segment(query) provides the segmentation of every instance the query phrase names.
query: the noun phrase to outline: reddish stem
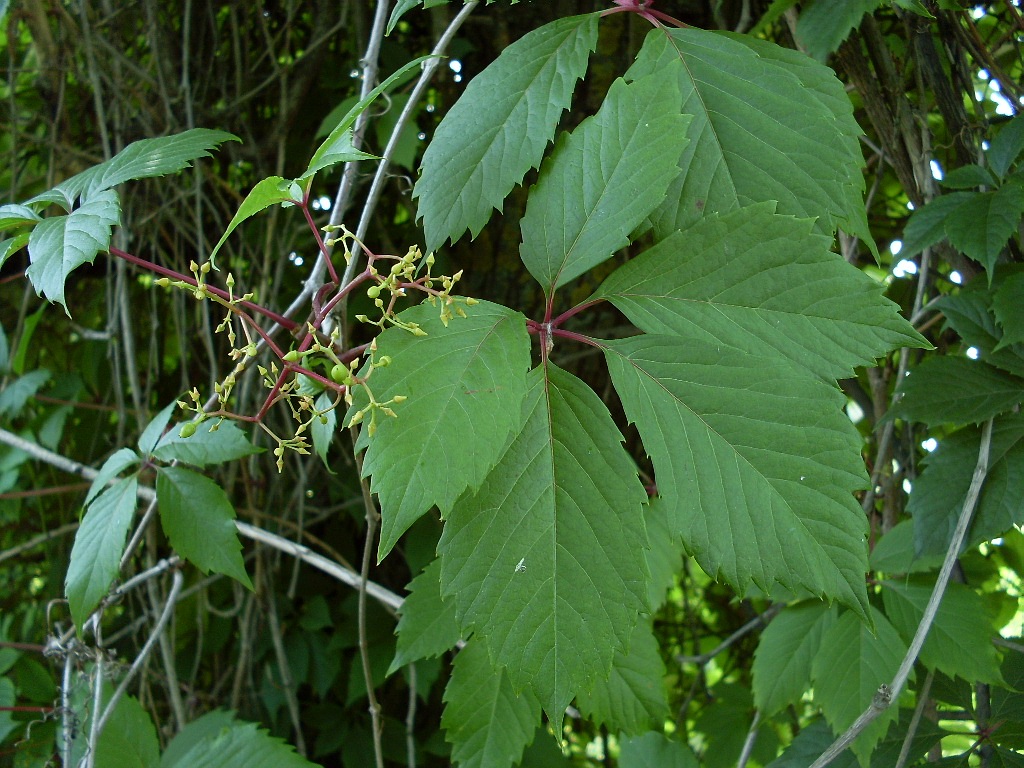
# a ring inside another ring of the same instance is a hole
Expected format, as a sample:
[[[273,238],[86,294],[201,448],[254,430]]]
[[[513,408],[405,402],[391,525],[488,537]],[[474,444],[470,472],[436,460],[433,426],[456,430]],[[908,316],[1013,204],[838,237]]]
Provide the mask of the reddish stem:
[[[588,308],[604,301],[604,299],[601,298],[589,301],[580,304],[574,307],[555,318],[551,322],[552,326],[558,327],[570,318]]]
[[[340,285],[340,280],[329,255],[328,250],[313,219],[308,206],[308,192],[300,206],[308,224],[316,240],[321,258],[323,258],[331,278],[332,283],[335,285]]]

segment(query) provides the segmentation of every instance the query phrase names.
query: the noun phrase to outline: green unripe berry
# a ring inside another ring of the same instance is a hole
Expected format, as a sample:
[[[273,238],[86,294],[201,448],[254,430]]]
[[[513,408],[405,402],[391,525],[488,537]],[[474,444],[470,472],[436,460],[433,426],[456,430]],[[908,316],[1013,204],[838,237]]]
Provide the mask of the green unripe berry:
[[[380,285],[375,284],[369,287],[366,292],[367,296],[372,299],[376,299],[380,295],[381,289]]]
[[[347,381],[349,374],[349,370],[345,365],[337,364],[331,368],[330,375],[331,379],[336,383],[343,384]]]
[[[294,363],[299,361],[301,356],[298,350],[292,350],[284,355],[283,360],[289,363]]]
[[[187,422],[182,425],[179,434],[181,438],[185,439],[194,435],[197,430],[197,426],[195,422]]]

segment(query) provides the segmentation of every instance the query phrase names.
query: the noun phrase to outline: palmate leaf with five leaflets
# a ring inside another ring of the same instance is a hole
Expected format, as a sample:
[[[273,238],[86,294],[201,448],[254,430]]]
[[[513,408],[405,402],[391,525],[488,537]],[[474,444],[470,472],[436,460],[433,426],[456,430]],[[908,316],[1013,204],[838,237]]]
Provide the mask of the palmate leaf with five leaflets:
[[[511,433],[519,424],[530,360],[529,340],[522,315],[496,304],[482,302],[463,308],[468,316],[443,323],[436,307],[427,302],[402,312],[401,321],[418,323],[427,336],[418,337],[401,328],[392,328],[378,336],[378,358],[391,357],[391,364],[374,370],[367,383],[379,403],[400,395],[409,399],[394,408],[397,418],[378,417],[376,434],[371,438],[367,429],[361,429],[356,448],[365,449],[362,475],[371,477],[371,490],[379,496],[382,518],[378,558],[383,558],[412,523],[436,504],[444,515],[467,488],[475,491],[497,461]],[[364,407],[368,401],[366,391],[355,388],[353,410]]]
[[[692,339],[651,335],[603,343],[612,380],[630,421],[637,424],[645,449],[653,461],[658,491],[670,506],[670,521],[700,565],[714,578],[722,578],[742,593],[752,585],[768,591],[774,583],[842,601],[864,616],[868,602],[863,577],[867,569],[866,520],[852,494],[867,481],[860,455],[860,437],[842,410],[845,399],[839,390],[780,358],[758,357],[733,348]]]
[[[850,377],[855,366],[870,364],[896,346],[928,347],[928,343],[898,312],[898,306],[883,297],[882,286],[829,250],[829,238],[812,233],[812,222],[774,214],[774,202],[747,207],[724,215],[711,215],[685,231],[674,233],[615,271],[593,296],[608,299],[645,332],[670,334],[735,347],[759,355],[778,354],[827,379]]]
[[[506,668],[515,690],[532,689],[559,733],[565,708],[575,695],[609,673],[615,652],[625,648],[646,600],[645,534],[642,509],[646,494],[606,407],[592,390],[575,377],[549,363],[530,372],[523,425],[477,494],[463,496],[452,508],[437,548],[442,558],[442,595],[453,600],[464,632],[472,631],[485,642],[494,665]]]
[[[679,94],[670,72],[645,77],[627,85],[621,78],[613,83],[597,115],[584,121],[572,134],[563,135],[541,170],[538,182],[531,192],[522,224],[523,240],[520,252],[524,263],[548,294],[609,258],[614,252],[628,244],[628,236],[664,198],[667,187],[679,173],[675,163],[688,141],[685,134],[690,117],[679,114]]]
[[[538,167],[563,111],[568,107],[575,84],[585,73],[590,53],[597,44],[598,15],[593,14],[559,19],[529,33],[505,49],[495,61],[469,83],[465,92],[443,119],[424,154],[421,177],[413,193],[419,201],[418,216],[422,217],[428,251],[437,250],[446,240],[457,241],[468,228],[475,238],[495,209],[501,210],[505,197],[530,169]]]

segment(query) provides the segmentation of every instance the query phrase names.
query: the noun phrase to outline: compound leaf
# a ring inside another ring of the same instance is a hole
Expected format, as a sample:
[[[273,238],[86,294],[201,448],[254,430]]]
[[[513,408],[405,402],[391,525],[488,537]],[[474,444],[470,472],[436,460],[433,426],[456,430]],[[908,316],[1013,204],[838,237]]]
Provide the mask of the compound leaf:
[[[396,629],[397,639],[396,655],[388,671],[389,675],[406,664],[425,658],[438,656],[455,647],[461,636],[455,613],[454,601],[443,601],[440,592],[441,560],[435,559],[409,584],[409,593],[399,609],[400,619]]]
[[[38,223],[32,231],[28,242],[30,265],[26,273],[37,293],[42,294],[50,301],[60,303],[67,310],[64,293],[67,276],[84,263],[92,263],[99,252],[108,250],[113,225],[119,223],[120,209],[117,194],[110,189],[92,196],[90,200],[69,214],[50,217]]]
[[[505,197],[530,169],[538,166],[563,112],[569,105],[575,83],[584,75],[589,57],[597,44],[598,15],[591,14],[559,19],[529,33],[503,50],[498,58],[469,83],[463,95],[444,117],[424,154],[421,177],[413,193],[419,200],[419,215],[423,220],[427,250],[434,251],[449,239],[456,242],[468,228],[475,238],[495,209],[500,211]]]
[[[651,217],[658,240],[699,220],[706,211],[724,212],[767,200],[778,201],[778,212],[805,218],[816,218],[815,231],[831,236],[839,223],[862,238],[867,237],[865,213],[861,196],[863,159],[856,139],[861,133],[843,87],[830,69],[797,53],[750,37],[692,29],[652,30],[626,77],[631,80],[665,69],[671,61],[682,60],[684,66],[676,69],[685,113],[694,116],[689,128],[690,141],[679,162],[681,173],[670,187],[664,203]]]
[[[79,627],[107,593],[113,580],[117,574],[127,535],[136,506],[137,478],[133,474],[100,493],[89,505],[75,538],[65,583],[65,589],[74,623]]]
[[[518,764],[524,750],[533,740],[540,714],[540,703],[529,689],[517,694],[504,670],[496,669],[490,663],[485,645],[479,641],[471,641],[456,655],[451,676],[444,692],[445,706],[441,723],[446,732],[446,740],[453,745],[452,758],[461,768],[489,768],[493,766],[510,766]]]
[[[773,714],[790,705],[798,702],[811,685],[812,661],[821,647],[823,637],[838,619],[838,610],[819,601],[804,601],[787,607],[771,621],[760,637],[752,668],[754,701],[757,707],[765,715]]]
[[[907,646],[885,616],[873,606],[869,608],[875,631],[851,612],[845,612],[825,634],[819,651],[813,662],[812,669],[815,702],[821,706],[826,719],[836,733],[842,733],[870,705],[880,686],[891,682],[907,650]],[[867,765],[869,754],[899,714],[899,706],[890,706],[858,736],[851,747],[863,766]]]
[[[379,403],[401,395],[408,399],[394,407],[397,417],[377,417],[374,437],[365,427],[358,438],[357,449],[366,449],[362,475],[371,477],[371,490],[379,496],[382,518],[378,558],[383,558],[412,523],[436,504],[444,516],[465,489],[476,490],[497,461],[512,431],[518,426],[530,362],[529,338],[522,315],[497,304],[482,301],[464,310],[468,316],[442,323],[438,308],[426,302],[401,313],[402,322],[418,323],[427,336],[415,336],[401,328],[391,328],[378,337],[378,358],[391,357],[391,364],[374,370],[367,383]],[[367,392],[356,389],[353,410],[367,406]]]
[[[241,554],[241,545],[234,525],[235,511],[223,490],[211,480],[190,470],[179,467],[161,467],[157,476],[157,494],[162,527],[171,544],[180,555],[194,564],[204,573],[211,571],[224,574],[252,589]]]
[[[437,549],[442,557],[442,596],[452,596],[463,631],[472,631],[485,642],[494,665],[506,668],[515,690],[533,689],[558,734],[565,708],[574,696],[608,675],[616,651],[625,648],[646,600],[645,534],[642,507],[646,494],[605,405],[587,385],[549,362],[529,374],[529,392],[524,405],[524,424],[478,492],[461,498],[452,509]]]
[[[592,689],[577,695],[577,706],[593,723],[607,726],[610,732],[620,732],[631,735],[639,735],[663,723],[669,714],[664,682],[666,672],[650,621],[641,621],[636,626],[630,640],[628,652],[616,651],[609,679],[597,681]]]
[[[640,328],[651,333],[675,334],[713,344],[726,344],[758,355],[779,354],[825,378],[847,378],[856,366],[871,365],[876,358],[899,346],[930,346],[898,312],[898,307],[883,296],[882,286],[829,250],[830,239],[812,233],[812,222],[774,214],[774,204],[766,202],[723,215],[711,215],[686,231],[674,233],[616,270],[593,296],[610,300]]]
[[[752,584],[767,591],[775,582],[791,589],[802,587],[819,596],[838,599],[864,616],[867,598],[863,577],[867,567],[866,520],[852,493],[866,483],[858,434],[841,409],[846,398],[835,388],[777,358],[756,357],[732,348],[696,340],[653,335],[603,343],[613,383],[630,421],[637,425],[647,453],[652,457],[659,494],[671,505],[670,519],[689,550],[711,577],[724,579],[743,594]]]
[[[1000,661],[992,639],[996,632],[986,612],[981,596],[963,584],[953,582],[948,584],[920,654],[920,661],[929,669],[937,670],[951,677],[958,676],[963,679],[998,685],[1005,685],[1000,672]],[[905,582],[883,581],[882,596],[887,616],[908,644],[913,639],[934,589],[934,578],[928,581],[914,580]]]
[[[679,113],[679,95],[670,69],[628,84],[620,78],[613,83],[598,113],[585,121],[571,134],[563,135],[541,170],[538,182],[531,192],[522,224],[523,242],[520,250],[522,261],[548,294],[609,258],[614,252],[628,244],[628,236],[664,198],[666,189],[679,172],[675,162],[688,142],[685,131],[690,118]]]

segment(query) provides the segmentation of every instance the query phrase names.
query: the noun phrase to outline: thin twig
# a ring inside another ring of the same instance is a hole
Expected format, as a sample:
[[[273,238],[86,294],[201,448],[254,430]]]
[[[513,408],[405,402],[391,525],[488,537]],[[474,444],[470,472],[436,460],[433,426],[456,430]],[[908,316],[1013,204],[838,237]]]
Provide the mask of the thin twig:
[[[716,656],[726,650],[752,631],[760,626],[767,624],[771,619],[785,607],[785,603],[778,603],[768,608],[764,613],[749,621],[733,633],[715,648],[703,654],[692,656],[678,655],[675,660],[680,664],[691,663],[702,666],[708,663]]]
[[[810,768],[823,768],[831,763],[864,729],[887,709],[893,700],[897,700],[919,654],[932,624],[967,533],[988,469],[993,423],[990,418],[983,426],[978,458],[971,484],[966,495],[958,522],[930,598],[911,644],[891,684],[880,687],[871,704],[843,734],[842,734]]]
[[[923,684],[917,695],[918,701],[901,748],[897,762],[894,768],[904,768],[909,757],[911,747],[925,707],[928,701],[930,690],[934,677],[934,671],[929,671]]]
[[[761,714],[758,709],[754,715],[739,757],[737,764],[737,768],[745,768],[750,759],[757,735]]]

